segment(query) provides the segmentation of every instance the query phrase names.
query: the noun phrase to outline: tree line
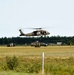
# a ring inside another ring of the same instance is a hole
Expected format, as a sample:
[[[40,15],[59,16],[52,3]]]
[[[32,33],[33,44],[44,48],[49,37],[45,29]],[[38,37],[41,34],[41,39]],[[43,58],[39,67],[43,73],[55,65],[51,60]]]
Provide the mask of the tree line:
[[[74,45],[74,36],[70,37],[63,36],[65,37],[57,36],[50,36],[52,37],[46,36],[48,37],[13,37],[7,38],[9,37],[4,37],[0,38],[0,45],[5,45],[11,43],[15,43],[17,45],[32,44],[31,43],[36,41],[43,42],[48,44],[52,43],[56,44],[58,42],[62,42],[63,45]]]

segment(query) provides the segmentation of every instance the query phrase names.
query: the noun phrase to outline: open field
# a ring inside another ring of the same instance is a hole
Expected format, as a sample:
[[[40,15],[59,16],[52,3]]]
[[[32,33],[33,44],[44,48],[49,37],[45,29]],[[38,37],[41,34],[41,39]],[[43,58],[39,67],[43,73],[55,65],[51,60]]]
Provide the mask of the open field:
[[[0,46],[0,75],[41,75],[42,73],[41,74],[42,70],[41,72],[42,66],[41,68],[42,64],[41,66],[42,60],[42,52],[46,53],[45,54],[45,75],[74,75],[74,46],[54,46],[42,47],[38,48],[27,46],[20,46],[12,47]],[[16,56],[17,57],[19,61],[19,65],[13,70],[9,70],[7,67],[6,62],[6,60],[5,60],[7,56],[10,57]]]
[[[41,56],[42,52],[45,52],[45,57],[48,57],[53,58],[51,57],[56,58],[63,58],[74,57],[74,46],[54,46],[42,47],[38,48],[27,46],[22,46],[10,47],[0,46],[0,57],[11,56],[15,55],[16,56],[22,56],[20,57],[24,56],[22,57],[26,56],[30,57],[29,56],[31,57],[32,56],[39,56],[37,57]]]
[[[2,71],[1,73],[0,71],[0,75],[40,75],[38,74],[34,74],[36,73],[31,74],[30,72],[30,74],[19,72],[21,73],[17,73],[12,71]]]

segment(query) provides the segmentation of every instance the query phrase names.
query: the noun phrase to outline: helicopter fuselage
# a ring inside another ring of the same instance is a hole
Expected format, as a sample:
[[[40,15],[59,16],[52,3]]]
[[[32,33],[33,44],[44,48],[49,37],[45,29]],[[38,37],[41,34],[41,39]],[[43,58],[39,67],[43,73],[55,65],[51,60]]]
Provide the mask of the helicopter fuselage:
[[[24,34],[21,29],[19,30],[21,34],[19,35],[22,36],[43,36],[44,35],[45,36],[51,34],[47,31],[43,30],[37,30],[30,33]]]

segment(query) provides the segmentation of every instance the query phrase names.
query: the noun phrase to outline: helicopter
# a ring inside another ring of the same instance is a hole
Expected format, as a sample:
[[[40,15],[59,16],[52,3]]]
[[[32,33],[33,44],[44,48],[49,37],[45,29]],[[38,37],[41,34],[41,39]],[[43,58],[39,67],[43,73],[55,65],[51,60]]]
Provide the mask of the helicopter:
[[[47,47],[49,45],[47,44],[42,42],[36,41],[34,42],[33,43],[32,41],[31,46],[37,47],[41,47],[42,46]]]
[[[48,31],[44,30],[41,28],[31,28],[33,29],[37,29],[32,32],[28,33],[27,34],[23,33],[22,29],[19,29],[20,33],[20,36],[45,36],[50,34]]]

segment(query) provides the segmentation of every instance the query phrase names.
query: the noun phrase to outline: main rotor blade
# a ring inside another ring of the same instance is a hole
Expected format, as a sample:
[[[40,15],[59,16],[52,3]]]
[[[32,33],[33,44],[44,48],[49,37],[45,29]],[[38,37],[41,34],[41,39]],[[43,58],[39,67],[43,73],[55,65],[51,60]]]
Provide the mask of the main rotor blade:
[[[34,29],[38,30],[39,29],[39,30],[43,28],[20,28],[21,29]]]

